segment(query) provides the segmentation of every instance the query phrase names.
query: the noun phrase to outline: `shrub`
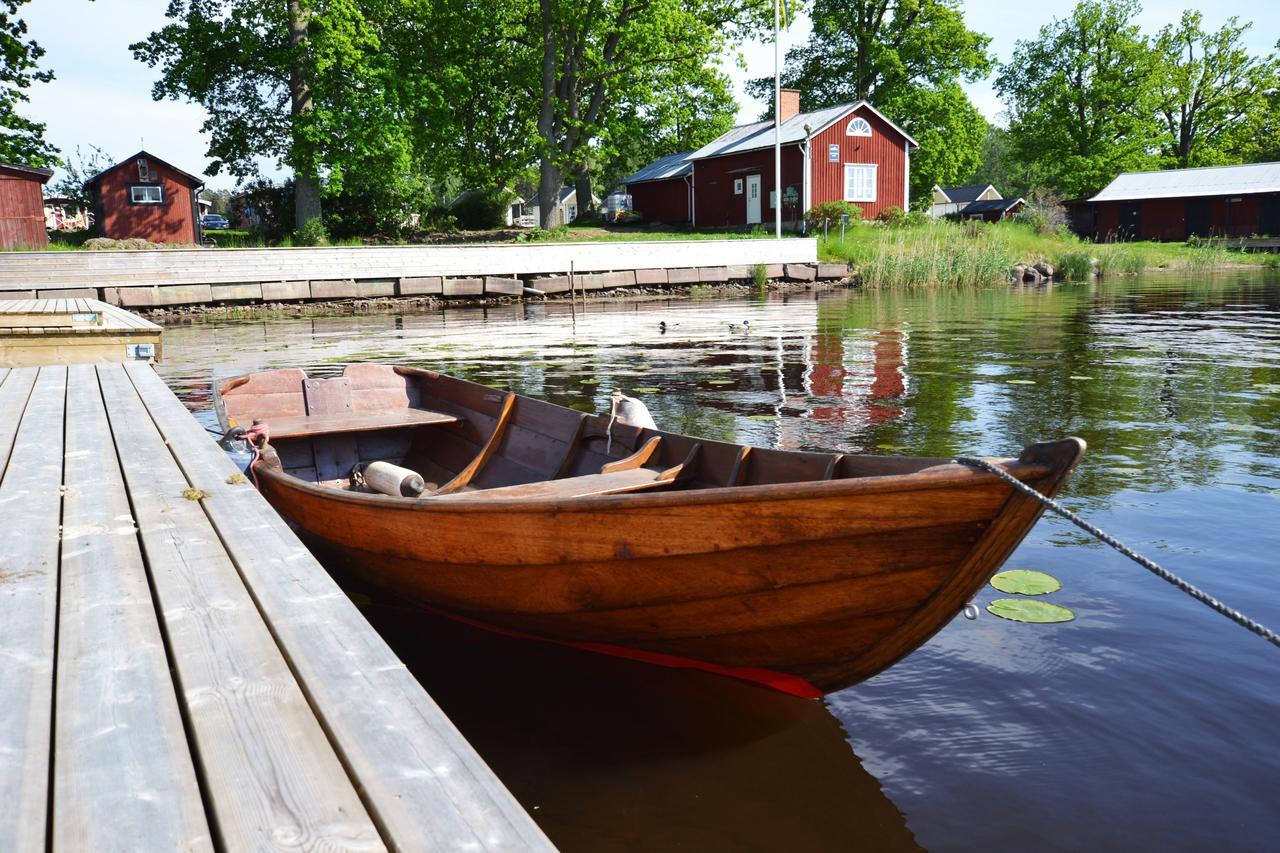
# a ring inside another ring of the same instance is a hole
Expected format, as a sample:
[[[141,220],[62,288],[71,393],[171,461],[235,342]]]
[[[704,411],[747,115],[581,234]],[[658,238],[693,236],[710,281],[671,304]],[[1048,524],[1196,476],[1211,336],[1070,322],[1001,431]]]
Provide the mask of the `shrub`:
[[[1069,219],[1061,197],[1049,190],[1036,189],[1032,191],[1026,199],[1024,208],[1015,216],[1015,220],[1029,224],[1037,234],[1044,236],[1060,235],[1067,230]]]
[[[450,211],[461,228],[469,230],[483,230],[502,227],[506,224],[506,211],[514,197],[510,191],[503,189],[475,189],[463,193],[451,204]]]
[[[293,241],[296,246],[317,246],[326,245],[329,241],[329,234],[323,221],[319,216],[306,221],[295,233]]]
[[[768,275],[767,266],[763,264],[756,264],[751,268],[752,281],[758,287],[762,288],[766,286],[768,282]]]
[[[907,215],[901,207],[891,206],[880,213],[877,217],[878,221],[890,226],[901,226],[905,224],[907,219]]]
[[[810,229],[826,229],[835,225],[839,225],[843,217],[848,216],[851,221],[860,217],[862,212],[861,208],[851,202],[841,201],[832,201],[815,204],[806,214],[806,221]]]

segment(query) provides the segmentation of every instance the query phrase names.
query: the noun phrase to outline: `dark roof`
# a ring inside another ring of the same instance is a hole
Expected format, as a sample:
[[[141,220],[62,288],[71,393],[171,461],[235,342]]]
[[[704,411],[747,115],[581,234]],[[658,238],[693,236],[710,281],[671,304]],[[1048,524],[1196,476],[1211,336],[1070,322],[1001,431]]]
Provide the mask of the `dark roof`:
[[[14,164],[4,163],[0,163],[0,169],[8,170],[21,173],[27,174],[40,179],[42,184],[48,181],[54,173],[53,169],[25,166]]]
[[[953,203],[973,202],[989,188],[995,189],[992,185],[984,183],[971,184],[948,188],[939,188],[948,198]]]
[[[149,161],[155,161],[189,180],[193,186],[203,186],[205,182],[204,178],[195,176],[176,167],[170,163],[142,149],[130,157],[125,159],[87,179],[83,185],[86,189],[97,182],[105,175],[124,166],[134,163],[137,159],[146,157]]]
[[[997,199],[973,201],[960,210],[960,215],[964,215],[997,212],[1003,213],[1023,202],[1022,198],[1017,199]]]

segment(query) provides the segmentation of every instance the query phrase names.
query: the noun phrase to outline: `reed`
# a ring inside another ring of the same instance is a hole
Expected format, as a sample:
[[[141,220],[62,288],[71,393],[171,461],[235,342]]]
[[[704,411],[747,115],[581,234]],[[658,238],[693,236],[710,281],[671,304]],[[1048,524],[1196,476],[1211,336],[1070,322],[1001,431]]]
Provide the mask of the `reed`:
[[[1057,276],[1063,280],[1072,281],[1083,281],[1091,279],[1094,271],[1093,258],[1089,252],[1081,250],[1071,250],[1060,255],[1054,265]]]
[[[860,239],[830,242],[823,253],[848,259],[856,266],[864,287],[952,287],[990,284],[1008,280],[1012,253],[1007,241],[995,229],[979,228],[970,233],[946,223],[936,223],[917,228],[877,229],[874,240]]]

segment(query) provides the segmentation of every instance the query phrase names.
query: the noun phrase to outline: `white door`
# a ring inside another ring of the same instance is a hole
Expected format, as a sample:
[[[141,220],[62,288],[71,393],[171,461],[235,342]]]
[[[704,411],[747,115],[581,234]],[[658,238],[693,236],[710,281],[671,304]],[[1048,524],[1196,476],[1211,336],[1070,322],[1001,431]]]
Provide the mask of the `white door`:
[[[747,175],[746,180],[746,220],[748,224],[762,223],[761,209],[760,175]]]

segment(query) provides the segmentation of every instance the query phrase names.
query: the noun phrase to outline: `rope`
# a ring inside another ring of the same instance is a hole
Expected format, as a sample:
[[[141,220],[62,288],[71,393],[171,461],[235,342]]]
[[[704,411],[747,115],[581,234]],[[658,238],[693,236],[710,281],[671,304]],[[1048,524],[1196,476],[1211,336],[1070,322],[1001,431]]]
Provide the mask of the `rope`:
[[[992,473],[1012,486],[1015,490],[1035,499],[1051,510],[1131,559],[1151,572],[1222,615],[1280,648],[1280,634],[1223,603],[1144,556],[1133,550],[1106,532],[1086,521],[1056,501],[1018,480],[1001,467],[985,459],[964,456],[953,459],[955,463]]]

